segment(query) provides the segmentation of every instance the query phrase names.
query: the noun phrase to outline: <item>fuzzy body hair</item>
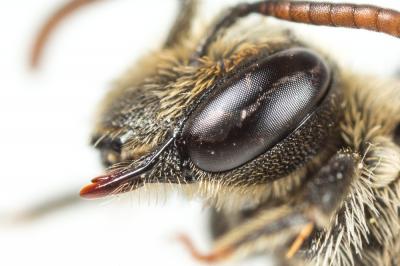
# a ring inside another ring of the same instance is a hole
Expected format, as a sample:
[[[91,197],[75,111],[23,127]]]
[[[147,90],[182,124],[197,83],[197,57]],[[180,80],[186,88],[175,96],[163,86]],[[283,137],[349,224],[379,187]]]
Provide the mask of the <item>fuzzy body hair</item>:
[[[393,81],[382,81],[372,77],[366,77],[335,69],[344,97],[340,105],[344,115],[340,118],[338,136],[345,145],[344,147],[361,158],[358,164],[358,169],[352,178],[351,185],[344,199],[325,224],[320,226],[318,234],[313,235],[308,247],[301,255],[309,265],[398,265],[400,261],[400,222],[399,218],[400,200],[400,149],[393,139],[394,130],[400,121],[400,99],[399,94],[400,84]],[[99,120],[95,129],[95,136],[115,138],[127,136],[128,140],[122,147],[122,160],[136,158],[153,149],[166,138],[167,129],[174,126],[187,107],[220,77],[233,69],[245,58],[256,55],[262,49],[267,49],[272,53],[277,50],[298,46],[311,47],[304,42],[296,38],[290,32],[263,24],[251,29],[240,25],[236,26],[212,45],[208,55],[200,59],[198,65],[190,65],[189,62],[199,38],[191,36],[178,45],[157,51],[145,57],[115,82],[114,89],[108,94],[99,110]],[[269,215],[250,221],[235,232],[219,239],[215,245],[217,249],[246,233],[246,232],[288,212],[291,207],[296,204],[294,196],[300,191],[310,169],[319,167],[325,160],[323,154],[318,154],[313,161],[282,178],[271,182],[242,183],[233,176],[229,181],[211,179],[207,174],[200,171],[196,172],[199,182],[192,184],[183,182],[172,186],[182,191],[190,198],[199,197],[212,206],[233,216],[242,209],[253,208],[269,203],[262,211]],[[246,256],[257,251],[268,249],[272,250],[286,241],[291,232],[274,235],[274,241],[264,239],[241,248],[238,257]],[[129,99],[143,93],[150,95],[146,100],[118,106],[123,101],[118,98]],[[148,114],[147,121],[123,119],[128,115],[137,112]],[[176,173],[159,171],[158,175],[166,175],[166,180]],[[146,184],[141,190],[149,189],[155,185]],[[133,131],[140,133],[128,135]],[[126,166],[117,164],[116,168]],[[291,230],[298,231],[299,227]]]

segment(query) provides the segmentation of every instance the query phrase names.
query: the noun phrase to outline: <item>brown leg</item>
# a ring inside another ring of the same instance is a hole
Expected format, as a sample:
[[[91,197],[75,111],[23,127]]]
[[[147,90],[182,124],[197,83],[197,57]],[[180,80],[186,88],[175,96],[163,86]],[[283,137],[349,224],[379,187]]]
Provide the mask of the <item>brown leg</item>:
[[[48,215],[50,215],[56,212],[66,210],[64,209],[77,204],[85,204],[85,201],[81,199],[77,193],[78,189],[75,189],[69,192],[65,192],[61,194],[47,199],[42,202],[39,202],[29,206],[24,210],[17,210],[10,213],[2,213],[0,216],[0,225],[4,222],[12,226],[27,223],[33,222],[42,218]]]
[[[308,223],[301,231],[296,239],[291,246],[286,254],[286,258],[290,259],[296,254],[303,244],[306,241],[313,231],[314,227],[314,223]]]
[[[329,220],[336,211],[346,194],[351,183],[352,178],[356,170],[356,163],[357,159],[352,154],[344,153],[338,153],[329,161],[327,165],[321,168],[318,173],[305,184],[304,188],[298,195],[294,197],[293,203],[284,205],[276,208],[261,211],[251,217],[246,221],[234,227],[216,240],[214,247],[208,254],[203,254],[195,249],[190,240],[186,237],[179,238],[189,250],[195,259],[205,262],[214,262],[224,260],[233,257],[241,257],[260,252],[271,251],[283,258],[285,253],[288,258],[294,257],[298,250],[302,247],[304,242],[312,235],[315,229],[323,229],[329,226]]]

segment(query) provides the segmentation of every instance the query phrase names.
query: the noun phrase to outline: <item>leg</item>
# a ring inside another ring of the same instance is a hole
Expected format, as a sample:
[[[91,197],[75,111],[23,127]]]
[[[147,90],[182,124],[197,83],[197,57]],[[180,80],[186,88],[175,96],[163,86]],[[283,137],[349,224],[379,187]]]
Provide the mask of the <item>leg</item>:
[[[0,225],[5,223],[12,226],[20,224],[33,222],[58,211],[63,211],[67,208],[78,204],[82,205],[86,203],[81,199],[77,193],[78,189],[73,189],[75,190],[65,192],[53,197],[46,199],[42,202],[35,203],[34,205],[27,206],[27,208],[23,210],[15,210],[9,213],[0,213]]]
[[[347,192],[356,169],[356,162],[357,158],[350,154],[345,152],[341,152],[336,155],[329,161],[327,165],[321,168],[318,173],[305,184],[304,188],[299,194],[294,197],[292,202],[282,206],[271,209],[263,210],[255,214],[240,224],[230,230],[217,239],[211,252],[204,255],[197,251],[186,236],[181,237],[182,242],[186,245],[191,253],[196,259],[207,262],[213,262],[235,257],[252,254],[259,252],[273,251],[283,257],[285,253],[287,258],[293,257],[309,238],[320,229],[326,229],[329,225],[330,218],[335,214]]]
[[[298,234],[308,222],[308,219],[301,213],[294,210],[287,206],[270,210],[264,211],[252,217],[247,221],[239,225],[218,238],[211,252],[207,254],[202,254],[196,250],[190,241],[186,236],[180,236],[180,239],[195,259],[209,263],[216,262],[242,254],[252,254],[260,251],[264,252],[273,248],[277,251],[281,252],[280,248],[276,249],[272,245],[288,244],[292,237]]]

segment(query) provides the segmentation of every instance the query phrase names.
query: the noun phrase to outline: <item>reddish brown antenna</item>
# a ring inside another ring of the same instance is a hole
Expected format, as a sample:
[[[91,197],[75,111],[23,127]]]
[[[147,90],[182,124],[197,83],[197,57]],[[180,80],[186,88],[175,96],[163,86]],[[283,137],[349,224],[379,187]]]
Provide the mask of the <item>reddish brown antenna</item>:
[[[272,0],[270,1],[264,1],[248,4],[239,4],[228,11],[211,30],[209,35],[204,40],[197,50],[195,57],[204,56],[207,52],[209,46],[223,29],[229,28],[235,21],[252,13],[257,13],[278,18],[284,20],[307,24],[364,29],[374,31],[382,32],[396,37],[400,37],[400,12],[394,10],[381,8],[376,6],[333,3],[326,2],[324,3],[304,1],[284,1]],[[51,16],[43,26],[38,34],[32,49],[30,64],[33,69],[39,64],[43,49],[50,35],[59,24],[63,20],[75,11],[88,4],[95,2],[100,0],[71,0]]]
[[[197,55],[202,56],[206,54],[209,46],[217,37],[222,30],[228,28],[239,19],[253,13],[256,13],[277,18],[288,21],[316,25],[320,25],[336,27],[341,27],[363,29],[385,33],[396,37],[400,37],[400,12],[394,10],[381,8],[376,6],[366,5],[362,5],[321,2],[299,1],[275,1],[264,1],[248,4],[239,4],[228,11],[215,25],[208,36],[197,50]]]
[[[70,15],[84,6],[98,1],[100,0],[73,0],[68,2],[58,10],[51,16],[49,18],[46,22],[42,27],[37,35],[31,52],[30,65],[32,68],[36,68],[38,65],[45,45],[49,37],[56,27],[66,18]]]

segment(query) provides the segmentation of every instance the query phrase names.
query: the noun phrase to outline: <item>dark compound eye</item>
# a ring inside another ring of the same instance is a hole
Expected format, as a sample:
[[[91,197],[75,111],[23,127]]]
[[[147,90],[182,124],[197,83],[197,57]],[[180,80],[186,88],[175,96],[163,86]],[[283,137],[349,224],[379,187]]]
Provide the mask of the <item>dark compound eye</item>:
[[[214,87],[211,93],[205,97],[190,116],[183,130],[183,138],[186,144],[186,151],[195,165],[204,171],[215,172],[230,170],[242,165],[268,150],[292,133],[312,115],[328,91],[330,80],[330,72],[323,59],[309,50],[294,48],[277,53],[254,63],[237,73],[221,86]]]

